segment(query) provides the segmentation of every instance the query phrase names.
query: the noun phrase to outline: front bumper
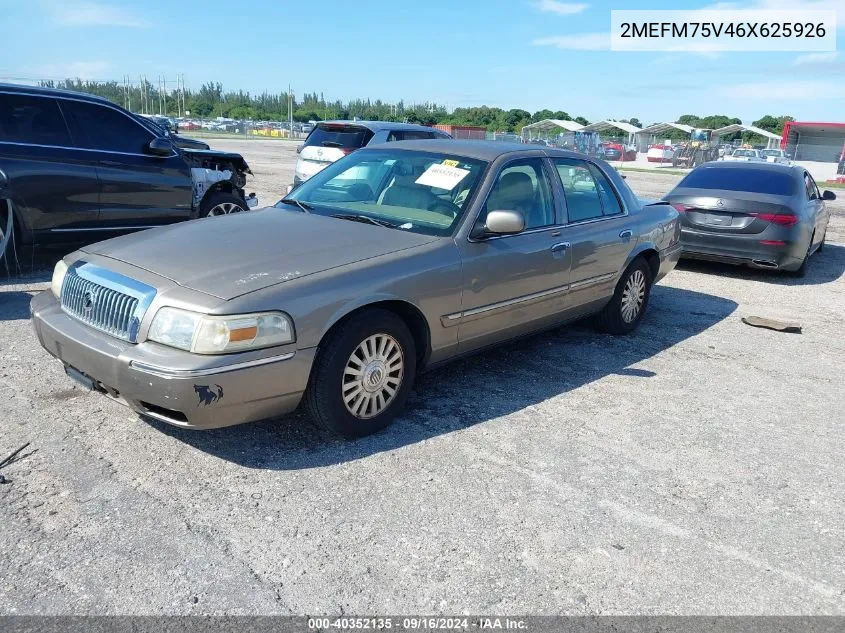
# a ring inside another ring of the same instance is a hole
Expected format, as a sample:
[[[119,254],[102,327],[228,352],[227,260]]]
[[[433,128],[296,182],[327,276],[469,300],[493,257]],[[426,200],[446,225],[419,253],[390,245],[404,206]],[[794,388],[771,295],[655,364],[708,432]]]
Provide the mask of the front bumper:
[[[297,407],[306,388],[316,348],[305,349],[281,348],[220,356],[195,355],[151,342],[132,344],[115,338],[85,325],[64,312],[50,290],[34,296],[30,308],[34,329],[41,345],[65,365],[69,375],[145,415],[176,426],[200,429],[218,428],[272,417],[289,412]]]
[[[681,240],[683,247],[682,258],[700,259],[738,265],[747,265],[755,268],[793,270],[800,266],[806,246],[802,247],[794,238],[781,240],[786,244],[762,244],[760,240],[772,237],[765,233],[749,234],[720,235],[682,227]]]

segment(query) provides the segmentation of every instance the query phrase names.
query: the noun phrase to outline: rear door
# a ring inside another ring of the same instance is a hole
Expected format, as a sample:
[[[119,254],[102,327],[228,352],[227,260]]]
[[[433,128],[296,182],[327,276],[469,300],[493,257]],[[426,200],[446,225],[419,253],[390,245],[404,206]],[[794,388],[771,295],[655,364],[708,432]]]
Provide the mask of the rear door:
[[[76,140],[96,160],[100,183],[100,208],[99,223],[104,230],[134,229],[160,225],[188,219],[192,210],[193,186],[190,169],[181,154],[174,149],[171,155],[165,157],[150,155],[144,150],[155,135],[121,110],[108,105],[68,99],[60,103]]]
[[[364,126],[342,123],[319,123],[311,132],[301,147],[295,171],[295,184],[306,180],[337,160],[368,144],[373,136],[373,132]]]
[[[636,224],[628,214],[620,196],[609,180],[596,165],[588,161],[566,158],[553,159],[563,189],[568,223],[562,234],[571,245],[572,257],[570,280],[570,308],[576,310],[580,307],[605,298],[612,293],[618,275],[623,268],[637,237]]]
[[[829,212],[816,183],[812,176],[809,172],[804,172],[804,179],[807,195],[807,209],[808,213],[814,233],[812,247],[817,246],[823,238],[829,221]]]
[[[6,188],[25,227],[33,231],[51,235],[52,240],[65,233],[68,237],[95,226],[98,220],[99,188],[95,159],[86,152],[75,149],[67,125],[56,100],[52,97],[0,92],[0,160],[7,179]]]

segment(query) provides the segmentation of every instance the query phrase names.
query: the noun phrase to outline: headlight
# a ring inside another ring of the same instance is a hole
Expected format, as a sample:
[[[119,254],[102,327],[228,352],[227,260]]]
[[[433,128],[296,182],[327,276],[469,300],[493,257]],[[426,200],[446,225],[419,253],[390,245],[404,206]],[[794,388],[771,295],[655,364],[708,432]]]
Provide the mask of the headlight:
[[[294,341],[293,325],[289,317],[279,312],[273,312],[226,316],[210,316],[171,307],[163,307],[157,312],[146,338],[150,340],[198,354],[218,354],[255,349],[290,343]]]
[[[68,267],[64,260],[60,260],[56,263],[51,282],[51,289],[54,295],[58,298],[60,298],[62,286],[68,269]]]

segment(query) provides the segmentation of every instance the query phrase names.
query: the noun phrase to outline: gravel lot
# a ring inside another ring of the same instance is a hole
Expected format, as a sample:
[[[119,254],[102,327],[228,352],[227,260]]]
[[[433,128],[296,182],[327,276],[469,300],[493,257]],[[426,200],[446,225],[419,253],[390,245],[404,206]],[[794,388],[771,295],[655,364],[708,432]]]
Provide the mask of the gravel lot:
[[[0,459],[28,441],[24,457],[1,471],[10,481],[0,489],[0,614],[67,613],[83,614],[298,613],[845,614],[845,418],[843,318],[845,314],[845,207],[838,202],[825,250],[814,258],[806,280],[707,264],[684,264],[654,290],[648,314],[635,336],[617,339],[576,324],[453,364],[420,379],[405,416],[376,437],[348,443],[322,434],[300,412],[284,418],[217,431],[187,432],[146,420],[104,397],[77,389],[36,341],[27,318],[30,294],[47,287],[54,253],[40,254],[35,270],[0,283]],[[292,178],[295,144],[269,141],[220,142],[212,146],[243,151],[256,174],[251,189],[265,202],[279,198]],[[628,183],[641,196],[658,197],[672,187],[677,175],[627,172]],[[739,319],[747,314],[801,321],[803,334],[785,334],[747,327]]]

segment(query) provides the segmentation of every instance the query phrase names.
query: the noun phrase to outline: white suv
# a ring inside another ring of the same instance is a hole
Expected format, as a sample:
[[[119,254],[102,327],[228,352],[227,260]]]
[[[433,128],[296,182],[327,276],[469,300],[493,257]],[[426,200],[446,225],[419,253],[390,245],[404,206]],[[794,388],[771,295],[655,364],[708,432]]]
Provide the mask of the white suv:
[[[299,155],[295,170],[293,188],[337,160],[364,146],[379,143],[403,140],[434,139],[451,139],[450,134],[434,128],[420,125],[378,121],[328,121],[318,123],[310,133],[303,144],[296,150]]]

